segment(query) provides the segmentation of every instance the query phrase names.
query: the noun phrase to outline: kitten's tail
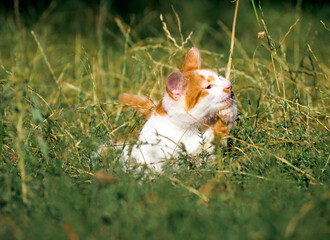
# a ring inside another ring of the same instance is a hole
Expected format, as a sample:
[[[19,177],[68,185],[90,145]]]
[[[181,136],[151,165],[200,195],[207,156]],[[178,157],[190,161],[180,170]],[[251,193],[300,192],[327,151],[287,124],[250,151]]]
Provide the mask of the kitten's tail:
[[[131,94],[124,93],[119,96],[120,101],[126,104],[127,105],[131,106],[136,110],[141,113],[148,119],[151,115],[156,106],[155,105],[150,99],[144,96],[139,96]]]

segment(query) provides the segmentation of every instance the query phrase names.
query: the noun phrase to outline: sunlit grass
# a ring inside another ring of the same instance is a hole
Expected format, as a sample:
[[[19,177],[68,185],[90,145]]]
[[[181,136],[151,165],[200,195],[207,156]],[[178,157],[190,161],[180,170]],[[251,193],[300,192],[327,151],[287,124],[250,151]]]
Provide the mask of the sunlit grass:
[[[256,9],[265,37],[258,39],[259,28],[252,5],[247,1],[239,4],[235,46],[231,74],[240,114],[227,148],[219,147],[214,157],[200,164],[200,160],[209,159],[205,153],[193,156],[183,154],[177,159],[169,160],[162,176],[146,176],[147,170],[123,172],[117,145],[134,143],[146,119],[118,101],[119,94],[125,92],[146,95],[157,100],[161,98],[167,73],[180,68],[186,52],[193,46],[199,47],[202,55],[202,65],[225,75],[229,53],[231,21],[234,13],[234,4],[214,22],[196,21],[188,17],[190,13],[172,10],[168,12],[151,11],[138,21],[130,23],[108,12],[105,6],[96,11],[80,6],[81,14],[72,16],[58,6],[45,12],[34,24],[24,24],[24,15],[20,19],[20,24],[14,16],[3,17],[5,23],[1,26],[0,85],[1,100],[0,107],[0,239],[119,239],[326,239],[329,234],[329,60],[329,31],[321,10],[319,15],[293,8],[282,11],[269,5]],[[107,154],[91,160],[92,156],[102,143],[108,145]],[[203,7],[193,1],[191,8],[192,13]]]

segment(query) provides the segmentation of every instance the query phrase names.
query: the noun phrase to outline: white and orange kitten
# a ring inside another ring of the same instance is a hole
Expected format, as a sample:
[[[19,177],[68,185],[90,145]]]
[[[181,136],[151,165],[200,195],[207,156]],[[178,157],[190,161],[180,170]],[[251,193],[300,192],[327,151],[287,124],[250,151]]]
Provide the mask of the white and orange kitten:
[[[148,120],[143,127],[140,133],[138,144],[133,146],[131,156],[140,164],[146,164],[157,171],[161,171],[165,159],[178,156],[180,152],[180,145],[184,145],[185,149],[188,154],[196,154],[200,152],[203,146],[201,144],[201,132],[205,143],[210,147],[215,136],[220,133],[224,144],[237,115],[237,111],[235,99],[232,89],[232,84],[226,79],[220,76],[211,69],[200,68],[201,64],[200,54],[197,48],[193,47],[188,53],[181,71],[174,71],[167,77],[166,86],[163,96],[158,105],[154,105],[152,101],[145,97],[128,94],[122,94],[120,97],[121,101],[136,108],[140,112],[144,113]]]

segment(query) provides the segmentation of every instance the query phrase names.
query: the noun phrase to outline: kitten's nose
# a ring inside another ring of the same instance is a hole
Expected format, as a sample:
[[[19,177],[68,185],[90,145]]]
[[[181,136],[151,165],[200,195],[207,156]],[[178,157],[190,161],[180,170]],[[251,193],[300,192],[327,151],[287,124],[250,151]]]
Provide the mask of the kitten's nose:
[[[229,83],[225,85],[222,91],[226,93],[230,93],[232,88],[232,84],[230,83]]]

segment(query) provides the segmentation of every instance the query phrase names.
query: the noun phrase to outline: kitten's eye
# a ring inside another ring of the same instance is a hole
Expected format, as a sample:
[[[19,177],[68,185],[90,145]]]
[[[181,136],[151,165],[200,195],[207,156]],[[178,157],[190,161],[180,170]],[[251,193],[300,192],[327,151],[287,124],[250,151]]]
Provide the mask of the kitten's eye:
[[[209,84],[206,88],[205,86],[205,89],[211,89],[212,87],[211,83],[210,86]]]

